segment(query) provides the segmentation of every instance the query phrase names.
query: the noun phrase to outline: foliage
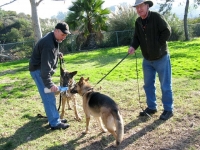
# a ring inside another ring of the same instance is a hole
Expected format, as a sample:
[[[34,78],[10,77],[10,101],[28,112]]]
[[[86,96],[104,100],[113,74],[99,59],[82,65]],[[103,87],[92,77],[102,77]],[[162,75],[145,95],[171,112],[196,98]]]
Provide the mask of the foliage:
[[[0,19],[0,25],[3,27],[0,27],[0,36],[1,34],[0,39],[1,43],[9,43],[23,41],[33,39],[33,33],[31,25],[31,20],[29,14],[28,16],[23,13],[17,14],[13,11],[6,11],[0,10],[0,11],[3,14]]]
[[[43,36],[47,34],[49,32],[53,31],[53,30],[58,22],[60,21],[58,20],[54,18],[55,19],[51,18],[53,19],[40,19],[41,30],[43,35]]]
[[[98,32],[102,30],[105,31],[107,28],[106,23],[107,19],[107,15],[111,12],[107,9],[108,8],[102,9],[102,4],[105,2],[101,0],[78,0],[71,3],[73,3],[73,6],[69,7],[69,10],[71,11],[66,18],[66,21],[72,29],[77,30],[86,34]]]
[[[185,40],[189,40],[190,39],[189,37],[189,33],[190,33],[192,32],[188,30],[188,18],[187,18],[189,6],[189,2],[191,2],[191,0],[183,0],[179,2],[179,5],[181,5],[185,4],[184,17],[184,21],[183,19],[184,23],[184,28]],[[163,4],[160,4],[159,12],[162,12],[164,14],[170,13],[170,12],[172,8],[172,4],[176,1],[174,0],[165,0]],[[193,7],[195,10],[198,6],[199,4],[200,6],[200,0],[197,0],[193,1]]]
[[[168,13],[171,11],[173,3],[176,1],[174,0],[164,0],[164,3],[160,3],[159,6],[160,4],[159,12],[162,12],[163,14]],[[193,7],[194,9],[198,8],[198,7],[200,4],[200,0],[193,0],[189,0],[190,3],[192,1],[193,3]],[[181,0],[180,2],[179,0],[179,5],[184,5],[186,2],[186,0]]]
[[[182,40],[184,39],[184,33],[183,28],[180,28],[183,26],[183,22],[175,15],[177,14],[167,13],[163,16],[165,16],[165,18],[169,24],[171,28],[172,34],[171,32],[171,36],[169,40],[169,41],[173,41]]]
[[[83,33],[79,36],[83,36],[81,38],[82,40],[85,36],[87,38],[85,41],[85,45],[86,45],[90,48],[95,48],[96,46],[96,36],[97,38],[98,34],[101,34],[101,31],[106,31],[107,29],[107,23],[106,25],[107,19],[109,17],[107,17],[110,12],[108,8],[102,9],[103,2],[105,1],[99,0],[77,0],[73,2],[72,1],[73,6],[69,7],[70,12],[69,13],[65,20],[73,30],[78,30],[79,33]]]
[[[128,30],[133,31],[134,31],[135,26],[135,22],[138,16],[136,12],[134,10],[132,6],[128,5],[120,5],[122,6],[117,6],[117,10],[116,11],[111,13],[111,15],[109,15],[109,22],[108,20],[109,27],[109,31],[111,31],[109,37],[106,39],[108,39],[107,43],[111,45],[111,43],[115,43],[117,38],[118,44],[119,45],[130,45],[132,39],[133,33],[134,32],[129,32],[129,34],[122,34],[124,33],[120,31]],[[115,33],[111,32],[114,31],[115,31]],[[116,36],[117,34],[117,37]]]
[[[96,32],[94,37],[96,46],[100,48],[109,47],[123,46],[130,45],[132,37],[134,30],[134,23],[137,16],[132,7],[127,5],[117,6],[117,10],[109,14],[105,13],[102,8],[98,4],[93,4],[100,7],[98,11],[92,10],[99,15],[99,17],[103,16],[103,22],[106,27],[107,32],[102,32],[104,28],[102,28],[100,32]],[[33,31],[31,23],[31,16],[23,13],[18,14],[13,11],[5,11],[0,9],[0,43],[3,47],[7,54],[9,54],[10,50],[18,51],[23,50],[26,46],[26,52],[20,52],[24,54],[29,54],[32,50],[34,43],[30,44],[29,42],[34,40]],[[83,43],[87,40],[83,32],[77,35],[77,31],[82,32],[81,27],[87,26],[81,22],[88,20],[83,18],[81,19],[78,14],[78,21],[80,18],[80,22],[75,20],[69,27],[73,34],[67,37],[67,39],[60,44],[60,48],[63,52],[68,53],[74,52],[83,49],[87,50],[90,49],[89,45]],[[178,19],[176,15],[170,13],[165,15],[165,17],[169,23],[172,29],[172,35],[169,41],[179,40],[183,40],[183,25],[182,20]],[[52,31],[56,24],[60,20],[54,19],[40,19],[40,23],[43,36],[47,33]],[[199,24],[199,18],[188,19],[189,34],[193,37],[197,37],[200,36]],[[73,28],[73,23],[78,23],[81,25],[76,27],[78,28]],[[85,1],[81,1],[81,7],[85,3],[89,3]],[[18,58],[23,58],[24,56],[15,56]],[[97,29],[98,27],[96,24],[97,20],[94,25]],[[82,15],[83,16],[87,13],[84,11]],[[92,17],[96,17],[96,15],[91,15]],[[75,14],[72,10],[70,13]],[[16,44],[12,44],[13,42],[17,42]],[[25,43],[22,47],[21,43]],[[67,13],[67,18],[70,17]],[[19,46],[16,45],[20,42]],[[83,8],[79,9],[83,11]],[[15,53],[16,55],[21,53]],[[29,57],[28,55],[24,57]],[[78,8],[77,10],[80,12]]]
[[[188,19],[189,27],[191,27],[192,28],[190,32],[191,32],[193,38],[194,37],[199,37],[200,35],[200,17],[196,17],[198,18]]]
[[[117,31],[130,30],[134,30],[135,26],[135,22],[138,16],[137,14],[131,5],[119,5],[121,6],[117,6],[117,10],[116,11],[111,13],[111,15],[109,15],[109,22],[108,20],[109,26],[109,31]]]

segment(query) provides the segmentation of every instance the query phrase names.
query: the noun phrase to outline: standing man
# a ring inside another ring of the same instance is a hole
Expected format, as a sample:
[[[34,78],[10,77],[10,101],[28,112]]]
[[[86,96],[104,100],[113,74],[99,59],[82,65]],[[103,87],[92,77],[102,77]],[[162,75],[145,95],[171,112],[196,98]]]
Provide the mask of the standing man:
[[[29,64],[29,70],[32,77],[35,82],[41,97],[44,107],[49,123],[50,126],[52,130],[59,129],[65,129],[69,127],[69,125],[65,119],[61,120],[59,114],[59,113],[56,107],[56,100],[54,92],[58,91],[58,87],[54,84],[52,80],[52,76],[54,73],[58,63],[58,57],[62,58],[62,53],[59,52],[59,43],[60,43],[65,39],[68,34],[70,34],[68,25],[64,22],[63,22],[56,24],[54,31],[51,32],[46,35],[38,41],[34,48]],[[46,87],[51,90],[51,93],[45,93],[44,90],[45,86]]]
[[[150,11],[149,8],[153,6],[153,2],[150,0],[136,0],[134,7],[136,8],[137,13],[139,16],[135,23],[135,31],[132,43],[128,51],[129,54],[133,54],[138,47],[140,46],[142,53],[143,57],[143,63],[142,63],[144,78],[144,88],[146,95],[147,108],[142,112],[140,112],[139,116],[146,116],[147,114],[151,115],[157,112],[156,93],[155,83],[156,73],[157,73],[159,78],[162,94],[162,101],[164,109],[163,113],[159,116],[161,120],[167,120],[173,116],[173,98],[171,78],[172,78],[171,72],[171,68],[170,57],[168,51],[167,41],[171,34],[171,29],[169,25],[166,21],[164,17],[158,13]]]

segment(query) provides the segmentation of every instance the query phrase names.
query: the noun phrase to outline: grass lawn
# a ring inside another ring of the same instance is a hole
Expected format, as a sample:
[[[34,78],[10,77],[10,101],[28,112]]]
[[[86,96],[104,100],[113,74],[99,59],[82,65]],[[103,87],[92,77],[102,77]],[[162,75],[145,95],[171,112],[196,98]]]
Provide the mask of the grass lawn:
[[[200,38],[187,42],[169,42],[169,47],[172,65],[173,81],[174,103],[174,115],[169,121],[162,121],[158,119],[163,110],[161,99],[160,83],[156,79],[157,94],[158,112],[152,118],[144,117],[138,117],[139,112],[146,107],[145,96],[143,89],[143,77],[141,65],[142,61],[142,56],[139,49],[135,55],[130,55],[103,80],[99,84],[95,84],[102,78],[121,60],[127,55],[128,46],[113,48],[100,49],[95,51],[91,51],[65,55],[64,58],[65,61],[64,66],[68,71],[79,71],[74,80],[79,80],[80,77],[89,77],[92,85],[97,89],[101,87],[101,92],[113,98],[120,107],[124,121],[125,127],[125,132],[124,139],[118,149],[133,150],[167,150],[171,149],[182,150],[200,150],[200,54]],[[92,117],[90,122],[91,133],[86,135],[81,134],[85,129],[85,118],[82,107],[82,100],[80,96],[77,96],[78,110],[82,118],[82,122],[78,122],[74,120],[75,116],[73,110],[67,110],[65,116],[71,126],[69,129],[57,131],[51,131],[48,125],[47,119],[37,117],[38,112],[45,115],[43,105],[34,83],[30,76],[28,69],[28,60],[20,60],[18,61],[0,63],[0,150],[66,150],[96,150],[104,149],[109,150],[114,149],[112,146],[114,139],[109,133],[101,133],[97,123]],[[58,68],[52,80],[59,85],[59,69]]]

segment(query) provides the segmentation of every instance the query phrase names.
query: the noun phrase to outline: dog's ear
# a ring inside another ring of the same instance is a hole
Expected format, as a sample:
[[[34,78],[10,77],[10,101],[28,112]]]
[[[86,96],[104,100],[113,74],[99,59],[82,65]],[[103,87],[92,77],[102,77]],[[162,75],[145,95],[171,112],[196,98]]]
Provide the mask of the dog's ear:
[[[75,76],[77,73],[77,71],[74,71],[70,73],[72,74],[70,75]]]
[[[84,79],[82,76],[79,81],[80,82],[82,82]]]
[[[85,81],[89,81],[89,77],[85,79]]]
[[[64,76],[64,70],[61,66],[60,68],[61,76]]]
[[[84,80],[84,79],[85,78],[81,77],[78,83],[79,86],[82,85],[82,84]]]

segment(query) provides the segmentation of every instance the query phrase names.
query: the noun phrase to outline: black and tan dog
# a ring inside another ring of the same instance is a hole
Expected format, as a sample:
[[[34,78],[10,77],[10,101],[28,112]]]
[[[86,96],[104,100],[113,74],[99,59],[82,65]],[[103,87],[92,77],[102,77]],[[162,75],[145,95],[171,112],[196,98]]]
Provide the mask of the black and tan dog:
[[[75,85],[75,81],[73,77],[77,74],[77,71],[70,72],[65,70],[62,68],[60,68],[61,73],[60,80],[60,85],[63,87],[68,87],[68,90],[65,92],[61,93],[62,110],[61,113],[60,118],[63,119],[65,113],[66,101],[68,105],[68,108],[70,111],[71,107],[69,101],[71,100],[73,101],[75,117],[75,120],[80,121],[81,121],[81,117],[79,115],[77,111],[77,106],[76,95],[77,94],[69,92],[71,91],[71,90]]]
[[[83,109],[85,113],[86,117],[86,129],[84,133],[88,133],[89,129],[90,115],[94,116],[98,120],[102,130],[105,132],[108,131],[113,135],[116,140],[116,142],[115,146],[117,146],[122,142],[124,133],[124,126],[123,119],[119,111],[119,109],[117,105],[114,100],[107,96],[98,92],[93,91],[93,89],[89,83],[88,82],[89,78],[85,79],[82,76],[79,81],[71,91],[73,93],[78,93],[83,99]]]

